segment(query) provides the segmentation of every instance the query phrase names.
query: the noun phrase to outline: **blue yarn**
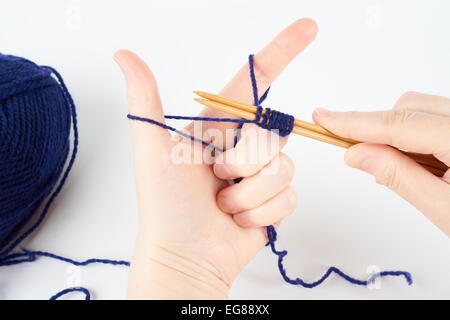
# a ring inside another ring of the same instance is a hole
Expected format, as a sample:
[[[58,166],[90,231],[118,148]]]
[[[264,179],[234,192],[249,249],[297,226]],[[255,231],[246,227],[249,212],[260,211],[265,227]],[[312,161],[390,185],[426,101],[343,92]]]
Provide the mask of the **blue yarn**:
[[[278,134],[283,137],[287,136],[292,132],[295,118],[291,115],[267,108],[265,110],[265,116],[262,115],[264,108],[259,105],[266,99],[266,98],[270,89],[270,86],[263,95],[258,99],[258,90],[254,70],[253,59],[253,55],[250,55],[248,60],[252,86],[254,100],[254,104],[257,108],[257,113],[254,120],[250,120],[237,118],[196,117],[190,116],[166,115],[165,114],[164,119],[200,121],[209,122],[230,122],[238,124],[237,133],[235,137],[235,145],[239,139],[241,129],[244,124],[249,123],[255,124],[264,129],[276,132]],[[201,143],[206,147],[214,149],[218,151],[223,152],[221,148],[208,143],[202,140],[163,123],[151,119],[128,114],[127,117],[131,120],[135,120],[153,124],[174,132],[195,142]]]
[[[23,253],[18,253],[12,254],[8,256],[9,259],[0,262],[0,266],[12,265],[21,263],[26,262],[31,262],[35,261],[37,257],[46,257],[62,261],[71,264],[75,266],[86,266],[92,264],[102,264],[119,265],[130,266],[130,262],[122,260],[116,260],[93,258],[82,261],[78,261],[68,258],[53,254],[48,252],[40,251],[32,251],[22,248]]]
[[[78,132],[75,105],[59,73],[51,67],[39,66],[23,58],[0,54],[0,267],[35,261],[39,257],[46,257],[62,261],[77,266],[85,266],[96,263],[129,266],[129,261],[92,258],[84,261],[79,261],[42,251],[32,251],[22,248],[22,252],[13,252],[21,242],[41,225],[51,205],[62,189],[74,164],[78,148]],[[235,140],[237,144],[243,123],[253,123],[265,129],[275,131],[282,137],[289,135],[293,128],[294,120],[292,116],[267,108],[264,117],[261,104],[267,96],[268,89],[259,100],[253,63],[253,56],[249,55],[249,64],[254,100],[254,104],[257,108],[257,115],[254,120],[223,118],[172,116],[166,116],[167,119],[202,121],[232,122],[239,124]],[[335,267],[331,267],[321,279],[312,283],[307,283],[298,278],[293,280],[288,277],[282,263],[288,251],[277,251],[275,247],[276,233],[273,226],[267,226],[267,233],[272,252],[278,256],[278,266],[283,279],[288,283],[311,287],[318,285],[334,272],[353,284],[366,285],[377,277],[386,276],[404,276],[409,284],[413,283],[410,274],[403,271],[384,271],[374,275],[367,281],[358,280],[348,276]],[[151,119],[128,115],[129,119],[147,122],[175,132],[205,146],[222,152],[223,150],[167,125]],[[83,292],[87,301],[91,296],[89,290],[83,287],[73,287],[62,290],[49,299],[55,299],[72,292]],[[70,157],[70,132],[72,127],[74,140]],[[36,220],[28,229],[24,229],[37,214]]]
[[[86,266],[92,264],[105,264],[117,266],[121,265],[128,267],[130,266],[130,262],[122,260],[118,260],[104,259],[93,258],[82,261],[78,261],[68,258],[53,254],[48,252],[38,251],[32,251],[22,248],[22,252],[8,255],[3,261],[0,261],[0,266],[9,266],[23,263],[28,262],[34,262],[37,257],[45,257],[57,260],[71,264],[75,266]],[[61,291],[51,297],[50,300],[55,300],[62,296],[72,292],[79,291],[85,293],[85,300],[90,300],[91,295],[88,289],[83,287],[71,287],[73,288],[68,288]]]
[[[91,296],[89,290],[83,287],[72,287],[63,290],[52,296],[49,300],[56,300],[62,296],[72,292],[81,292],[85,294],[85,300],[90,300]]]
[[[254,105],[257,106],[257,115],[254,121],[259,127],[269,130],[278,130],[278,134],[283,137],[288,136],[292,132],[295,118],[291,115],[287,114],[268,108],[265,109],[266,113],[264,117],[262,117],[262,113],[263,109],[260,105],[266,98],[268,94],[270,88],[259,98],[257,83],[254,68],[254,56],[250,54],[248,58],[250,77],[252,86],[252,90],[254,101]]]
[[[279,271],[285,281],[290,284],[295,285],[300,285],[306,288],[313,288],[319,285],[329,277],[333,273],[337,274],[344,279],[349,282],[356,285],[366,286],[371,283],[377,278],[387,276],[404,276],[409,286],[412,284],[412,278],[410,273],[405,271],[384,271],[377,273],[373,275],[367,280],[362,280],[356,279],[346,274],[336,267],[333,266],[328,269],[322,277],[318,280],[310,283],[306,282],[300,278],[292,279],[288,276],[285,269],[283,265],[283,261],[284,257],[288,254],[287,250],[278,251],[275,247],[275,243],[277,239],[277,233],[272,225],[267,227],[268,242],[266,246],[270,246],[273,253],[278,256],[278,265]]]
[[[283,137],[288,136],[292,131],[294,123],[294,117],[269,108],[265,108],[266,114],[262,117],[263,109],[260,105],[266,98],[270,88],[259,98],[257,83],[254,70],[254,66],[253,55],[249,55],[248,61],[254,104],[257,108],[257,114],[254,120],[238,119],[201,117],[177,116],[165,116],[166,119],[202,121],[231,122],[238,123],[237,131],[235,136],[234,145],[236,145],[239,139],[242,126],[246,123],[253,123],[264,129],[274,131]],[[265,246],[270,246],[271,250],[278,258],[278,269],[284,281],[292,285],[299,285],[308,288],[313,288],[319,285],[327,279],[332,273],[336,273],[340,277],[349,282],[356,285],[366,286],[374,281],[376,278],[388,276],[403,276],[409,286],[413,283],[411,274],[406,271],[384,271],[374,274],[367,280],[359,280],[348,275],[336,267],[331,266],[319,280],[312,282],[306,282],[299,278],[293,279],[288,276],[283,264],[284,257],[288,254],[287,250],[278,251],[275,246],[277,235],[274,226],[267,226],[266,230],[268,238],[268,242]],[[150,123],[175,132],[193,141],[201,143],[205,146],[211,148],[221,151],[223,150],[208,143],[198,138],[192,136],[160,122],[151,119],[134,116],[129,114],[128,118],[132,120],[136,120]],[[243,178],[238,178],[233,181],[238,184]]]
[[[66,262],[78,266],[84,266],[94,263],[129,266],[129,262],[95,258],[80,262],[42,251],[31,251],[24,249],[20,252],[11,252],[42,223],[51,205],[60,192],[66,181],[75,161],[78,148],[78,136],[77,119],[75,106],[62,78],[56,70],[47,66],[39,66],[28,60],[14,56],[0,54],[0,266],[8,266],[35,261],[37,257],[43,256]],[[85,293],[86,299],[90,299],[90,293],[85,287],[67,288],[54,296],[55,299],[69,292],[80,291]],[[71,126],[73,130],[73,145],[70,157],[70,138]],[[28,229],[22,230],[37,214],[36,220]],[[42,206],[42,212],[37,213]]]
[[[174,132],[178,134],[195,142],[203,144],[205,147],[216,150],[220,152],[224,152],[221,148],[208,143],[202,140],[191,135],[187,134],[182,131],[178,130],[175,128],[151,119],[136,116],[129,114],[126,116],[131,120],[135,120],[148,123],[157,125],[163,128]],[[183,120],[204,121],[227,122],[244,123],[251,122],[253,121],[242,119],[219,118],[201,117],[177,116],[172,116],[168,115],[164,117],[168,119]]]
[[[15,247],[41,224],[47,213],[50,206],[63,187],[75,160],[78,144],[78,134],[75,107],[60,75],[50,67],[40,67],[25,59],[13,56],[0,54],[0,214],[0,260],[4,259]],[[48,198],[43,210],[36,222],[25,231],[21,230],[33,217]],[[64,167],[69,154],[71,125],[73,126],[74,138],[73,150],[65,172]]]

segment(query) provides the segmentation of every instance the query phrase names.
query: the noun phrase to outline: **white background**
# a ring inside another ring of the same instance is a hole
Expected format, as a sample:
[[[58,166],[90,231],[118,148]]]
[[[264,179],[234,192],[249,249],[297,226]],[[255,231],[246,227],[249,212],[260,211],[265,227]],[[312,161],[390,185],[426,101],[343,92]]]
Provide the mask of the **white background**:
[[[130,259],[137,227],[136,205],[132,172],[132,157],[123,78],[111,57],[117,49],[126,48],[136,51],[148,62],[158,80],[166,114],[195,115],[201,108],[192,101],[192,89],[217,92],[247,59],[247,55],[260,49],[280,31],[299,17],[312,17],[319,24],[319,33],[312,45],[295,60],[276,82],[266,104],[309,121],[314,107],[325,106],[340,110],[373,110],[390,108],[404,91],[411,90],[450,96],[449,1],[232,1],[33,1],[3,0],[0,15],[0,51],[26,57],[40,64],[51,65],[62,73],[77,105],[80,130],[80,151],[72,174],[44,224],[24,245],[29,249],[44,250],[81,260],[92,257]],[[289,275],[311,281],[321,276],[328,266],[334,265],[357,277],[367,278],[367,268],[378,266],[382,269],[406,269],[412,273],[415,284],[409,288],[402,278],[384,278],[378,290],[352,286],[335,275],[315,290],[286,285],[278,273],[274,256],[265,248],[236,280],[230,298],[306,299],[321,298],[389,299],[394,298],[450,298],[450,240],[410,205],[365,174],[346,167],[341,149],[296,136],[291,138],[285,150],[294,160],[297,168],[294,185],[300,196],[298,210],[281,226],[278,246],[290,250],[286,264]],[[0,269],[0,298],[45,299],[80,278],[80,284],[89,288],[96,299],[120,299],[125,297],[128,268],[97,265],[74,271],[64,263],[42,258],[34,263]],[[75,294],[66,298],[80,298]]]

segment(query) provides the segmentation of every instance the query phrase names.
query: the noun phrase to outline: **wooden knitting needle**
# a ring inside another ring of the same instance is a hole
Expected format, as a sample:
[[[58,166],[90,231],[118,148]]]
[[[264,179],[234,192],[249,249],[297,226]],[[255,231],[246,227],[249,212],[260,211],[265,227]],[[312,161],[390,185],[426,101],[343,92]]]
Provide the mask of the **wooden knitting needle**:
[[[361,142],[350,139],[341,137],[334,134],[330,132],[324,128],[318,125],[301,120],[295,119],[294,123],[295,127],[300,127],[309,130],[334,138],[334,139],[322,142],[328,142],[335,145],[346,148]],[[198,95],[207,99],[221,103],[225,105],[233,107],[238,109],[247,111],[253,114],[256,114],[257,110],[256,106],[246,104],[233,100],[218,96],[214,94],[203,92],[197,91],[193,91]],[[425,157],[417,154],[412,154],[405,152],[403,152],[420,163],[426,164],[443,170],[447,170],[449,168],[446,165],[436,159],[430,158]],[[265,115],[265,110],[263,110],[262,115]],[[342,143],[342,141],[347,141],[348,143]],[[313,137],[309,135],[307,136],[313,138]],[[295,133],[303,134],[299,132]],[[338,143],[337,140],[341,140]]]
[[[253,114],[256,114],[257,110],[256,106],[245,104],[240,102],[209,93],[205,92],[198,91],[194,91],[195,94],[206,99],[217,102],[240,109],[240,110],[244,110]],[[294,125],[303,128],[335,138],[342,141],[347,141],[352,145],[358,143],[357,141],[351,139],[340,137],[334,134],[322,127],[318,125],[301,120],[295,118]],[[338,145],[347,148],[351,145],[342,145]],[[262,112],[263,117],[266,113],[265,108]]]
[[[202,92],[194,92],[197,94],[211,100],[198,99],[194,99],[198,102],[206,106],[249,120],[254,120],[256,115],[256,107],[208,93]],[[347,148],[360,142],[340,137],[331,133],[322,127],[308,122],[296,119],[294,125],[293,132],[317,140],[342,147]],[[416,154],[407,153],[402,151],[402,152],[415,160],[435,175],[442,176],[448,170],[447,166],[436,159],[426,157]],[[265,109],[262,114],[265,115]]]
[[[359,141],[341,137],[334,134],[322,127],[318,125],[301,120],[295,118],[294,125],[309,130],[334,138],[334,139],[328,141],[332,144],[342,147],[347,148],[355,144],[360,143]],[[218,102],[238,109],[247,111],[253,114],[256,114],[257,110],[256,106],[246,104],[229,99],[216,95],[204,92],[193,91],[198,95],[209,100]],[[401,151],[406,154],[417,161],[417,162],[433,166],[439,169],[449,169],[446,165],[436,159],[428,158],[422,156],[417,154],[412,154]],[[263,110],[262,115],[264,116],[267,111]],[[342,141],[347,141],[348,143],[342,143]],[[335,141],[339,139],[339,142]],[[320,140],[326,142],[326,141]]]
[[[346,148],[350,147],[352,144],[348,142],[329,136],[301,127],[296,126],[294,125],[292,132],[301,135],[317,140],[338,146]],[[194,100],[208,107],[210,107],[223,112],[235,115],[235,116],[249,120],[255,120],[256,114],[243,110],[232,107],[222,104],[218,102],[208,100],[195,98]]]
[[[256,115],[252,113],[225,105],[217,102],[208,100],[195,98],[194,100],[208,107],[210,107],[223,112],[232,114],[238,117],[243,118],[249,120],[254,120]],[[300,127],[294,126],[292,132],[304,136],[320,141],[342,147],[347,148],[353,145],[346,141],[344,141],[328,136]],[[420,158],[417,155],[401,151],[412,158],[418,158],[413,160],[418,162],[426,169],[430,172],[440,177],[444,175],[446,170],[424,163],[422,162],[428,162],[432,163],[434,159]]]

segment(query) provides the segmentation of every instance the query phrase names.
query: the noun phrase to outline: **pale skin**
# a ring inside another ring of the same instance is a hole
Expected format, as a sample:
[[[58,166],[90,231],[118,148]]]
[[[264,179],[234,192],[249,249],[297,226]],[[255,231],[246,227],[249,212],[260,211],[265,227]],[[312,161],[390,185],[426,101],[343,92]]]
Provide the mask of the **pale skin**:
[[[280,151],[286,142],[286,138],[280,139],[279,148],[271,151],[270,155],[255,164],[237,163],[232,160],[249,151],[249,145],[242,142],[249,130],[262,130],[253,125],[245,125],[241,141],[233,149],[233,141],[227,140],[220,146],[226,150],[224,154],[217,154],[214,164],[175,164],[170,160],[171,150],[180,141],[172,138],[168,132],[160,127],[137,121],[130,121],[133,145],[135,178],[139,215],[139,227],[129,276],[128,297],[132,299],[227,299],[229,290],[235,278],[247,264],[267,242],[265,227],[269,225],[278,226],[284,218],[293,212],[297,203],[297,194],[290,184],[294,174],[294,165],[291,159]],[[260,95],[264,92],[283,70],[314,38],[317,32],[317,25],[311,19],[300,19],[285,29],[255,56],[255,69]],[[129,113],[164,123],[164,114],[155,79],[146,64],[131,51],[121,50],[113,56],[125,75]],[[245,64],[219,94],[242,102],[253,103],[248,68]],[[355,121],[347,117],[337,118],[332,122],[328,116],[316,112],[313,119],[338,134],[357,135],[358,131],[345,131],[344,127]],[[435,204],[424,205],[428,201],[424,199],[417,206],[445,232],[449,230],[449,220]],[[358,149],[369,154],[390,155],[390,147],[363,144],[350,149],[347,154]],[[448,178],[447,174],[440,182],[436,182],[433,191],[440,190],[443,204],[450,208]],[[236,124],[224,123],[205,123],[203,130],[215,128],[224,133],[226,129],[235,128]],[[230,116],[211,109],[203,109],[201,116],[226,117]],[[265,175],[264,171],[276,165],[278,169],[272,175]],[[230,180],[238,177],[245,178],[238,184],[229,184]],[[192,124],[185,127],[188,132],[193,133]],[[197,144],[184,142],[195,148],[202,148]],[[399,166],[415,165],[399,161]],[[423,171],[416,179],[425,179]],[[432,177],[426,176],[427,181],[431,181]],[[433,193],[433,202],[438,196]],[[365,120],[370,126],[371,119]]]
[[[345,161],[349,166],[360,169],[374,176],[377,182],[386,186],[412,204],[450,238],[450,169],[446,172],[442,178],[435,176],[411,159],[392,147],[412,152],[431,155],[450,167],[450,99],[442,97],[413,92],[407,92],[400,97],[392,110],[371,112],[332,112],[319,107],[313,114],[314,121],[338,135],[360,141],[366,141],[350,148],[345,154]]]

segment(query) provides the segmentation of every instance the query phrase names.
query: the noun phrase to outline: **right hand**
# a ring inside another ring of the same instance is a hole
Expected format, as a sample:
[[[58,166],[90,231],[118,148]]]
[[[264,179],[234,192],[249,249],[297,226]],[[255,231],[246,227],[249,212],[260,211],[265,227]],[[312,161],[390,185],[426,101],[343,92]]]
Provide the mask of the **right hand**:
[[[386,186],[412,204],[418,209],[432,222],[450,237],[450,170],[441,178],[434,176],[416,162],[391,146],[411,152],[432,155],[450,167],[450,99],[441,97],[412,92],[408,92],[398,100],[393,110],[372,112],[333,112],[319,108],[313,114],[314,121],[334,133],[341,136],[364,142],[355,145],[348,149],[345,155],[345,161],[349,166],[360,169],[374,176],[377,182]]]

